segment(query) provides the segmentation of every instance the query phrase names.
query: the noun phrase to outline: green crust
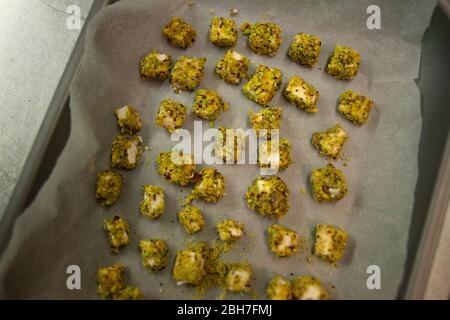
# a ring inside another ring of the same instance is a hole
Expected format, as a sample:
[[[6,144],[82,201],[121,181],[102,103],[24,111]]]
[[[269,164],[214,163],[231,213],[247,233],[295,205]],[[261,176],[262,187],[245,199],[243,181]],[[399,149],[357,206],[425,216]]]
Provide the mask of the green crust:
[[[326,70],[330,75],[337,79],[345,80],[349,80],[354,78],[358,73],[361,59],[359,53],[355,50],[349,47],[345,47],[338,45],[335,49],[331,56],[328,64]]]
[[[277,52],[282,42],[281,34],[282,30],[277,24],[266,22],[263,22],[252,25],[246,23],[241,26],[241,30],[243,31],[244,35],[248,35],[248,43],[250,48],[257,54],[270,56],[274,56]]]
[[[274,140],[268,140],[263,142],[259,144],[258,151],[258,165],[263,168],[273,168],[278,161],[278,169],[285,169],[289,167],[292,162],[290,155],[291,151],[291,145],[287,139],[278,140],[278,150],[272,150],[272,145],[274,144]],[[278,160],[277,157],[277,152],[278,154]]]
[[[193,199],[201,199],[207,202],[212,203],[217,203],[221,199],[222,199],[225,193],[225,179],[223,175],[218,171],[214,168],[203,168],[198,175],[196,184],[194,186],[191,197]]]
[[[185,206],[178,214],[178,220],[183,226],[186,232],[191,235],[200,231],[204,228],[205,223],[204,218],[200,209],[196,207],[192,206]]]
[[[233,292],[246,292],[250,290],[250,283],[253,276],[253,270],[252,266],[248,263],[231,263],[227,265],[227,272],[225,280],[225,284],[226,290]]]
[[[339,112],[347,119],[352,122],[361,125],[366,123],[368,119],[371,110],[374,104],[372,100],[367,97],[361,95],[351,90],[347,90],[341,94],[339,102],[338,107]]]
[[[192,108],[192,112],[198,117],[203,119],[213,121],[217,119],[221,113],[229,109],[229,104],[222,99],[218,93],[214,90],[201,89],[196,92],[196,98],[194,104]]]
[[[159,174],[169,181],[173,183],[177,184],[181,186],[187,186],[191,181],[196,171],[196,166],[193,162],[193,158],[191,155],[180,153],[178,154],[178,158],[180,163],[174,163],[172,160],[172,151],[160,153],[157,159],[157,163],[159,167]]]
[[[230,47],[235,46],[238,38],[238,32],[235,21],[231,19],[220,17],[214,17],[211,22],[210,35],[210,40],[214,45],[222,47]]]
[[[249,117],[251,126],[256,132],[259,136],[261,130],[266,130],[267,138],[271,138],[271,134],[270,130],[280,129],[281,121],[282,111],[281,107],[267,107],[258,112],[254,113],[249,111]]]
[[[203,78],[206,58],[202,58],[190,57],[182,56],[175,64],[170,76],[170,82],[173,87],[182,90],[188,90],[192,91],[196,89],[199,85]]]
[[[143,141],[141,137],[137,136],[128,137],[121,135],[117,135],[113,141],[111,155],[112,167],[116,167],[120,169],[129,170],[135,169],[142,154],[142,147]]]
[[[113,253],[118,254],[120,249],[125,246],[129,244],[129,226],[126,220],[119,215],[117,215],[110,219],[104,219],[104,229],[107,233],[110,244],[111,250]]]
[[[164,54],[154,50],[142,58],[140,65],[140,72],[141,78],[146,80],[151,79],[159,79],[163,80],[168,78],[170,74],[171,66],[171,56],[168,54]]]
[[[292,76],[286,88],[284,94],[287,100],[298,108],[303,110],[309,113],[314,113],[318,111],[318,108],[316,107],[316,103],[319,97],[319,93],[313,86],[309,84],[301,78],[297,76]]]
[[[288,53],[289,58],[293,61],[299,64],[309,66],[313,66],[317,62],[320,55],[321,47],[321,42],[319,38],[305,33],[298,33],[294,38],[289,48]]]
[[[135,287],[127,286],[126,288],[122,290],[117,294],[113,295],[113,300],[143,300],[144,296],[141,290],[137,287]]]
[[[202,279],[206,274],[205,266],[208,253],[208,248],[205,242],[201,241],[190,245],[189,248],[182,250],[178,250],[172,272],[174,278],[178,284],[189,284],[194,285],[199,284]]]
[[[97,289],[97,293],[100,297],[105,298],[117,294],[124,289],[125,285],[124,280],[124,275],[125,267],[121,264],[114,264],[109,267],[99,268],[96,275],[97,285],[98,283]]]
[[[280,88],[282,79],[282,73],[279,69],[275,68],[270,68],[264,65],[259,65],[254,73],[250,79],[243,87],[243,92],[246,97],[251,100],[263,106],[267,106]]]
[[[180,128],[183,126],[185,119],[187,110],[186,106],[170,99],[164,99],[160,104],[158,113],[155,120],[156,124],[166,129],[171,133],[175,130]]]
[[[215,141],[215,156],[224,160],[227,162],[237,162],[239,159],[243,151],[245,151],[245,143],[246,141],[245,132],[239,129],[227,128],[221,126],[218,129],[219,131]]]
[[[293,297],[298,300],[329,300],[330,296],[328,292],[324,289],[320,281],[314,277],[310,276],[301,276],[294,279],[292,283],[292,287]]]
[[[269,247],[271,252],[281,257],[288,257],[293,255],[299,250],[301,243],[301,239],[297,233],[293,230],[277,224],[273,224],[267,229],[268,237],[268,241]]]
[[[322,259],[329,262],[334,264],[344,256],[345,250],[348,238],[348,233],[341,229],[335,227],[331,225],[322,224],[318,224],[315,228],[315,237],[314,254],[318,256]]]
[[[105,170],[98,173],[96,183],[96,199],[100,200],[102,206],[110,206],[115,204],[119,198],[123,184],[123,180],[121,174],[113,171]]]
[[[248,58],[238,53],[235,50],[231,49],[226,52],[226,53],[222,59],[217,63],[216,68],[216,73],[219,78],[230,84],[239,84],[247,75],[248,69],[250,62]]]
[[[140,131],[142,127],[142,123],[138,112],[133,106],[129,105],[125,105],[125,106],[117,109],[114,113],[116,117],[118,126],[120,130],[123,134],[133,135]]]
[[[141,257],[142,265],[149,271],[153,273],[163,270],[167,265],[169,257],[169,249],[166,241],[158,239],[151,239],[147,240],[140,240],[139,247],[141,251]]]
[[[329,164],[327,167],[319,168],[312,171],[310,178],[311,183],[312,187],[313,197],[316,201],[321,202],[332,202],[337,201],[345,197],[348,191],[345,179],[342,171]]]
[[[335,127],[327,129],[325,132],[315,132],[312,137],[311,141],[313,145],[317,150],[319,154],[330,159],[334,159],[338,158],[344,145],[348,138],[347,134],[338,123]]]
[[[256,211],[263,216],[268,216],[272,218],[280,218],[284,216],[289,209],[289,205],[288,201],[289,191],[285,182],[279,176],[269,176],[271,177],[261,176],[256,179],[246,193],[245,197],[246,197],[248,207]]]
[[[145,216],[150,218],[155,219],[159,218],[163,213],[165,209],[165,198],[163,189],[159,187],[150,185],[144,185],[142,189],[143,199],[140,204],[140,210],[141,214]]]
[[[266,294],[269,300],[288,300],[292,299],[292,285],[291,281],[284,279],[281,275],[280,277],[279,275],[272,278],[269,283],[266,290]]]
[[[180,48],[185,49],[191,46],[196,39],[196,31],[191,25],[181,18],[177,17],[172,17],[171,21],[162,29],[163,33],[173,46]]]
[[[219,238],[223,241],[236,241],[240,239],[244,234],[245,228],[243,223],[238,221],[229,219],[230,220],[224,220],[218,223],[216,227],[216,229],[219,235]]]

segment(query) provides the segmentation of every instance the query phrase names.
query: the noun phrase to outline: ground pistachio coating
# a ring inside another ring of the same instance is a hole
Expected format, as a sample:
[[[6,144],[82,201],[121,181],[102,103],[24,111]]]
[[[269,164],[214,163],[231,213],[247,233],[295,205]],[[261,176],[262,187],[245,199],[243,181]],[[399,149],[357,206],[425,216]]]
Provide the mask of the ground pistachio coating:
[[[196,207],[188,205],[183,208],[178,214],[178,220],[183,226],[187,233],[191,235],[200,231],[204,228],[205,223],[204,218],[200,209]]]
[[[239,84],[247,75],[248,69],[250,62],[248,58],[240,54],[234,50],[230,48],[226,53],[222,59],[217,63],[216,68],[216,73],[219,78],[230,84]]]
[[[291,60],[302,65],[313,66],[317,62],[320,55],[321,47],[321,42],[319,38],[309,34],[303,33],[298,33],[294,38],[292,42],[288,51],[288,55]]]
[[[124,134],[133,135],[140,131],[142,127],[142,123],[138,112],[132,105],[126,105],[122,107],[115,110],[115,114],[120,131]]]
[[[217,203],[221,199],[222,199],[225,193],[225,178],[217,169],[213,168],[203,168],[197,176],[196,181],[192,193],[190,197],[193,199],[201,199],[207,202],[212,203]],[[190,201],[188,199],[188,204]]]
[[[227,111],[229,108],[229,104],[225,101],[222,98],[215,90],[200,89],[196,92],[196,96],[194,104],[192,108],[193,113],[200,118],[212,121],[216,120],[220,116],[221,112]]]
[[[168,151],[160,153],[157,159],[157,163],[159,167],[159,174],[169,181],[173,183],[177,184],[181,186],[186,186],[190,183],[194,176],[196,171],[196,166],[194,163],[193,156],[188,154]],[[172,162],[172,154],[176,158]]]
[[[277,224],[273,224],[267,229],[268,237],[268,242],[271,252],[281,257],[286,257],[294,255],[299,249],[301,245],[301,239],[299,235],[293,230]]]
[[[367,97],[361,95],[351,90],[347,90],[341,94],[339,102],[338,107],[339,112],[347,119],[353,123],[362,125],[366,123],[368,119],[369,115],[374,103],[372,100]]]
[[[298,108],[303,110],[309,113],[314,113],[318,111],[316,104],[319,97],[319,92],[311,85],[298,76],[292,76],[284,92],[284,95],[289,102],[293,104]]]
[[[314,199],[319,202],[330,202],[337,201],[345,197],[348,191],[345,179],[342,171],[330,164],[327,166],[322,168],[314,169],[311,174],[310,179],[312,187],[313,195]]]
[[[282,30],[277,24],[266,22],[262,22],[251,25],[248,23],[244,23],[240,28],[244,34],[248,36],[248,43],[250,48],[257,54],[270,56],[274,56],[277,52],[282,42],[281,34]]]
[[[140,65],[140,72],[141,78],[146,80],[151,79],[159,79],[163,80],[168,78],[170,74],[171,64],[171,56],[168,54],[164,54],[154,50],[142,58]]]
[[[291,145],[287,139],[271,139],[263,142],[259,144],[258,149],[258,166],[265,168],[274,168],[285,169],[290,166],[292,162],[290,154],[291,152]],[[275,150],[275,141],[278,141],[278,150]]]
[[[186,249],[178,251],[176,257],[172,272],[174,278],[178,284],[189,284],[194,285],[199,284],[202,279],[206,274],[205,266],[208,253],[208,247],[206,243],[202,241],[198,241],[200,242],[193,243]]]
[[[177,17],[172,17],[170,21],[163,29],[163,33],[170,42],[176,47],[180,48],[185,49],[191,46],[196,39],[196,31],[191,25],[181,18]]]
[[[185,120],[187,110],[186,106],[170,99],[166,99],[161,102],[159,106],[159,110],[155,120],[156,124],[167,129],[171,134],[175,130],[181,128]]]
[[[245,96],[249,99],[263,106],[267,106],[280,88],[282,79],[282,73],[279,69],[275,68],[271,68],[267,66],[263,65],[259,65],[254,73],[248,82],[244,85],[242,89]]]
[[[182,56],[175,64],[170,76],[170,82],[173,87],[180,90],[189,90],[193,91],[198,87],[203,78],[206,58],[202,58],[190,57]]]
[[[318,256],[322,259],[334,264],[343,257],[345,251],[346,245],[348,238],[348,233],[343,230],[338,228],[331,225],[323,224],[318,224],[315,228],[315,239],[314,254]]]
[[[145,216],[150,218],[155,219],[159,218],[163,213],[165,209],[165,201],[164,190],[159,187],[151,185],[144,185],[142,189],[143,198],[140,204],[140,208],[141,214]]]
[[[141,290],[137,287],[135,287],[127,286],[126,288],[122,290],[117,294],[113,295],[113,300],[143,300],[144,296]]]
[[[102,206],[110,206],[116,203],[120,196],[121,188],[122,190],[123,180],[121,174],[110,170],[105,170],[98,173],[96,183],[96,199],[100,200]]]
[[[227,265],[227,274],[225,280],[226,290],[233,292],[244,292],[249,291],[250,287],[250,282],[252,278],[253,274],[253,270],[252,266],[248,263],[231,263]]]
[[[117,135],[113,141],[111,155],[112,167],[115,167],[126,170],[130,170],[135,169],[137,165],[140,158],[142,154],[142,147],[143,141],[140,136],[135,136],[127,137],[123,135]]]
[[[331,56],[328,64],[326,70],[330,75],[337,79],[348,80],[352,79],[358,74],[360,63],[360,57],[359,53],[355,50],[349,47],[345,47],[337,45],[334,51]]]
[[[259,176],[248,189],[245,196],[246,196],[247,204],[249,208],[254,210],[264,216],[268,216],[272,218],[281,218],[286,214],[289,208],[288,198],[289,192],[287,185],[279,176]]]
[[[117,215],[110,219],[104,219],[104,230],[107,232],[110,244],[111,249],[113,253],[119,253],[120,248],[128,245],[129,241],[129,225],[126,220],[119,215]]]
[[[261,130],[266,130],[266,134],[267,138],[271,138],[271,130],[280,130],[282,111],[281,107],[267,107],[256,113],[250,112],[249,113],[250,122],[252,127],[256,132],[259,136]]]
[[[312,137],[311,141],[314,147],[316,148],[320,155],[324,156],[330,159],[334,159],[338,158],[344,145],[348,138],[347,134],[338,123],[336,126],[328,129],[324,132],[315,132]]]
[[[210,35],[210,40],[214,45],[222,47],[231,47],[235,45],[237,41],[238,37],[238,32],[235,21],[231,19],[227,18],[219,17],[214,17],[211,22]]]
[[[246,140],[245,133],[242,129],[227,128],[220,126],[218,134],[215,140],[215,156],[229,163],[237,162],[244,151],[245,153],[245,144]]]
[[[151,239],[147,240],[141,240],[139,246],[141,253],[141,257],[142,265],[149,271],[154,273],[163,270],[167,265],[169,257],[169,249],[166,241],[159,239]]]
[[[219,235],[219,238],[223,241],[236,241],[240,239],[244,234],[245,229],[243,223],[235,220],[227,219],[229,220],[224,220],[218,223],[216,227],[216,229]]]
[[[117,294],[124,289],[125,285],[124,280],[124,275],[125,267],[121,264],[113,264],[112,266],[108,267],[99,268],[96,275],[97,285],[97,294],[101,297],[106,298],[113,295]]]
[[[270,281],[267,287],[266,292],[267,297],[271,300],[288,300],[292,299],[292,285],[291,281],[287,280],[281,276],[279,275],[274,277],[270,280]]]
[[[310,276],[299,276],[292,281],[293,297],[297,300],[329,300],[330,296],[328,292],[324,289],[321,283],[317,278]]]

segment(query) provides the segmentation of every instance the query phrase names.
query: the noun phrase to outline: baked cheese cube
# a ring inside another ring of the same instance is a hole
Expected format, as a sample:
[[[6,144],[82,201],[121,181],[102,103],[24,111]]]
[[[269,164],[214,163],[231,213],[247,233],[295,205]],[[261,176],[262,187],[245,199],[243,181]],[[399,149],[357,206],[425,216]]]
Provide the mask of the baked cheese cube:
[[[335,49],[331,56],[328,64],[326,70],[330,75],[337,79],[345,80],[349,80],[354,78],[358,73],[361,59],[359,53],[355,50],[351,48],[338,45]]]
[[[117,215],[110,219],[104,219],[104,229],[107,233],[109,240],[111,249],[113,253],[119,253],[120,248],[124,247],[124,246],[128,245],[129,241],[129,225],[126,220],[119,215]]]
[[[348,138],[347,134],[341,126],[338,123],[336,126],[328,129],[324,132],[315,132],[312,137],[311,141],[313,145],[317,150],[319,154],[330,159],[334,159],[338,158],[344,145]]]
[[[292,76],[286,88],[284,94],[287,100],[298,108],[303,110],[309,113],[314,113],[318,111],[316,104],[319,97],[319,92],[311,85],[298,76]]]
[[[293,61],[299,64],[309,66],[313,66],[318,60],[320,55],[321,47],[321,41],[318,37],[305,33],[298,33],[294,38],[289,48],[288,53],[289,58]]]
[[[126,105],[117,109],[115,112],[115,114],[120,131],[124,134],[133,135],[140,131],[142,127],[142,123],[138,112],[132,105]]]
[[[301,276],[294,279],[292,283],[293,297],[297,300],[329,300],[330,296],[328,292],[324,289],[321,283],[317,278],[310,276]]]
[[[267,229],[268,237],[268,242],[271,252],[281,257],[286,257],[294,255],[299,249],[301,244],[301,239],[299,235],[293,230],[277,224],[273,224]]]
[[[263,22],[252,25],[246,23],[241,26],[243,33],[248,36],[248,43],[250,48],[257,54],[270,56],[274,56],[277,52],[282,42],[281,34],[282,30],[277,24],[266,22]]]
[[[279,89],[281,85],[282,77],[282,73],[279,69],[275,68],[271,68],[267,66],[263,65],[259,65],[254,73],[250,79],[243,87],[243,92],[246,97],[251,100],[263,106],[267,106],[271,101]]]
[[[210,35],[210,40],[214,45],[222,47],[230,47],[235,46],[238,38],[238,32],[235,21],[231,19],[220,17],[214,17],[211,22]]]
[[[202,242],[197,243],[193,244],[188,248],[183,250],[179,250],[177,253],[172,273],[174,278],[178,285],[187,284],[195,285],[199,283],[205,275],[206,273],[205,267],[208,250],[206,243]]]
[[[371,99],[362,95],[351,90],[347,90],[341,94],[339,102],[338,107],[339,112],[347,119],[353,123],[361,125],[366,123],[368,119],[369,115],[374,103]]]
[[[169,257],[169,248],[166,241],[159,239],[150,239],[146,240],[140,240],[139,246],[141,253],[141,260],[143,267],[149,271],[154,273],[163,270],[167,265]]]
[[[203,78],[204,74],[204,69],[206,61],[206,58],[202,58],[190,57],[182,56],[175,64],[172,70],[170,77],[170,82],[172,86],[176,89],[181,90],[188,90],[192,91],[196,89],[199,85]]]
[[[227,290],[233,292],[244,292],[249,291],[250,287],[250,282],[252,278],[253,274],[253,269],[251,265],[247,263],[232,263],[227,266],[227,274],[225,280],[225,285]]]
[[[96,183],[96,199],[100,200],[102,206],[109,206],[114,205],[117,201],[119,199],[123,183],[123,180],[121,174],[110,170],[105,170],[98,173]]]
[[[161,152],[157,158],[158,170],[160,175],[170,182],[177,184],[181,186],[185,186],[189,185],[195,174],[196,170],[196,166],[194,163],[193,156],[189,154],[175,151]]]
[[[229,163],[237,162],[240,158],[241,154],[245,152],[245,144],[246,140],[245,133],[242,129],[227,128],[220,126],[218,134],[215,139],[215,156]]]
[[[321,202],[334,202],[340,200],[346,196],[348,190],[345,179],[342,171],[330,164],[327,166],[322,168],[314,169],[311,174],[310,179],[312,187],[313,197],[316,201]]]
[[[192,108],[192,112],[198,117],[207,120],[214,121],[219,117],[221,113],[229,109],[229,104],[225,101],[222,98],[215,90],[200,89],[196,92],[196,96],[194,104]]]
[[[251,127],[255,130],[258,136],[264,132],[265,132],[265,136],[269,139],[271,138],[272,134],[271,130],[280,130],[282,111],[281,107],[267,107],[256,113],[250,111],[249,115]]]
[[[185,119],[187,110],[186,106],[170,99],[166,99],[161,102],[159,106],[159,110],[155,120],[156,124],[167,129],[171,133],[177,129],[181,128],[183,126]]]
[[[322,259],[334,264],[344,256],[345,250],[348,238],[348,233],[343,230],[328,224],[318,224],[315,228],[315,235],[314,254],[318,256]]]
[[[201,199],[207,202],[212,203],[217,203],[221,199],[222,199],[225,193],[225,178],[217,169],[213,168],[203,168],[200,172],[196,178],[196,182],[193,189],[192,194],[192,199]]]
[[[143,142],[142,138],[139,136],[134,136],[128,137],[123,135],[119,135],[113,140],[111,155],[112,167],[116,167],[120,169],[131,170],[137,167],[140,158],[142,154],[143,148],[142,146]]]
[[[154,50],[142,58],[140,65],[140,72],[141,78],[145,80],[152,79],[157,79],[164,80],[168,78],[170,74],[171,64],[171,56],[168,54],[161,53],[155,50]]]
[[[217,63],[216,68],[216,73],[219,78],[230,84],[238,84],[247,76],[248,68],[250,63],[249,59],[232,49],[229,49],[226,53],[222,59]]]
[[[172,17],[170,21],[163,29],[163,33],[173,46],[180,48],[185,49],[191,46],[196,39],[196,32],[194,28],[186,21],[179,17]]]
[[[271,139],[263,142],[259,144],[258,149],[258,165],[263,168],[270,168],[285,169],[290,166],[292,162],[290,154],[291,152],[291,145],[287,139]],[[277,148],[277,144],[278,146],[278,151]]]
[[[181,210],[178,214],[178,220],[183,226],[186,232],[191,235],[200,231],[204,228],[205,224],[204,218],[200,209],[196,207],[188,205]]]
[[[159,187],[151,185],[144,185],[142,189],[143,194],[143,198],[140,204],[140,210],[141,214],[145,216],[150,218],[155,219],[159,218],[163,213],[165,208],[165,198],[163,189]]]
[[[219,238],[223,241],[236,241],[240,239],[244,234],[244,224],[241,222],[234,220],[228,219],[230,220],[224,220],[218,223],[216,227],[216,229],[219,235]]]
[[[108,267],[99,268],[96,275],[97,285],[97,294],[101,297],[106,298],[117,294],[125,288],[124,275],[125,267],[121,264],[113,264],[112,266]]]
[[[292,299],[292,285],[291,281],[288,280],[279,275],[272,278],[269,283],[266,290],[266,294],[269,300],[288,300]]]

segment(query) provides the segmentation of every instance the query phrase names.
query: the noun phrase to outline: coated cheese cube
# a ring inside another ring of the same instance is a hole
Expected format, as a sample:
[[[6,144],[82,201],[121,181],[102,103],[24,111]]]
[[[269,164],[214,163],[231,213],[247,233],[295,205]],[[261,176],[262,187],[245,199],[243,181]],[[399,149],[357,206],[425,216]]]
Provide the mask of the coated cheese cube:
[[[199,208],[192,206],[185,206],[178,214],[178,219],[180,223],[181,223],[188,234],[192,234],[196,233],[200,231],[204,228],[205,222],[201,211]]]
[[[212,121],[216,120],[222,112],[229,110],[229,104],[223,100],[215,90],[200,89],[196,93],[196,98],[192,110],[193,114],[200,118]]]
[[[263,106],[267,106],[280,88],[282,79],[282,74],[280,70],[276,68],[270,68],[264,65],[259,65],[254,73],[250,79],[243,87],[243,92],[246,97],[251,100]]]
[[[168,54],[161,53],[155,50],[149,53],[149,54],[142,58],[140,66],[140,72],[141,78],[146,80],[151,79],[159,79],[163,80],[168,78],[170,74],[171,64],[171,56]]]
[[[243,33],[248,36],[248,43],[250,48],[257,54],[270,56],[274,56],[277,52],[282,42],[281,34],[282,30],[277,24],[266,22],[263,22],[252,25],[246,23],[241,26]]]
[[[190,246],[188,249],[180,250],[177,253],[173,270],[173,276],[179,285],[184,284],[188,284],[195,285],[199,283],[202,279],[206,273],[205,266],[207,255],[208,250],[207,245],[203,242],[199,242]]]
[[[126,220],[119,215],[109,219],[104,219],[104,230],[107,232],[112,252],[118,254],[120,248],[126,246],[129,242],[129,226]]]
[[[332,202],[337,201],[345,197],[348,191],[345,179],[342,171],[330,164],[326,167],[320,168],[313,170],[310,178],[313,194],[314,199],[319,202]]]
[[[230,84],[238,84],[247,76],[248,68],[250,63],[249,59],[230,48],[221,60],[217,63],[216,68],[216,73],[219,78]]]
[[[235,45],[237,41],[238,37],[238,32],[235,21],[231,19],[220,17],[214,17],[211,22],[210,35],[210,40],[214,45],[222,47],[231,47]]]
[[[124,107],[118,108],[115,112],[115,114],[120,131],[124,134],[132,135],[137,133],[142,127],[142,123],[138,112],[133,106],[129,105],[125,105]]]
[[[105,170],[98,173],[96,183],[96,199],[100,200],[102,206],[110,206],[116,203],[120,196],[121,188],[122,190],[123,180],[121,174],[110,170]]]
[[[321,48],[321,43],[320,39],[312,35],[304,33],[298,33],[294,38],[292,42],[288,51],[288,55],[291,60],[299,64],[309,66],[313,66],[318,60],[320,54]]]
[[[124,275],[125,267],[121,264],[114,264],[109,267],[105,267],[101,268],[97,271],[96,278],[98,286],[97,287],[97,294],[101,297],[106,298],[113,295],[117,294],[124,289],[125,285],[124,280]]]
[[[150,185],[144,185],[142,189],[143,195],[143,199],[140,204],[140,208],[141,214],[145,216],[150,218],[155,219],[159,218],[163,213],[165,208],[165,198],[163,189],[159,187]]]
[[[167,129],[171,134],[175,130],[181,128],[185,120],[187,107],[182,104],[177,102],[170,99],[166,99],[161,102],[157,116],[155,120],[156,124]]]
[[[286,169],[292,162],[290,155],[291,149],[291,145],[287,139],[271,139],[263,142],[259,144],[258,149],[258,165],[263,168],[269,168]],[[278,150],[276,150],[276,146],[278,143]],[[274,142],[277,141],[277,143]]]
[[[244,224],[238,221],[229,219],[231,220],[224,220],[218,223],[216,227],[219,237],[222,241],[236,241],[240,239],[244,234]]]
[[[240,129],[226,128],[221,126],[215,140],[215,156],[224,160],[229,163],[238,161],[242,153],[245,152],[245,145],[246,139],[244,131]]]
[[[163,33],[173,46],[180,48],[185,49],[191,46],[196,39],[196,31],[191,25],[181,18],[177,17],[172,17],[171,21],[163,28]]]
[[[309,84],[301,78],[297,76],[292,76],[284,92],[284,95],[289,102],[293,104],[298,108],[303,110],[309,113],[314,113],[318,111],[318,108],[316,107],[316,103],[319,97],[319,93],[313,86]]]
[[[345,47],[338,45],[335,49],[331,56],[328,64],[326,70],[330,75],[337,79],[348,80],[352,79],[358,74],[360,63],[360,57],[359,53],[355,50],[349,47]]]
[[[271,130],[279,130],[281,123],[282,109],[279,107],[267,107],[256,113],[250,112],[249,114],[250,122],[252,127],[256,132],[258,136],[261,130],[265,130],[267,138],[271,138]]]
[[[198,87],[203,78],[206,59],[202,58],[190,57],[182,56],[175,64],[170,76],[170,82],[173,87],[180,90],[189,90],[193,91]]]
[[[218,171],[214,168],[203,168],[198,175],[196,184],[195,184],[192,192],[192,196],[194,199],[198,198],[210,203],[215,203],[222,199],[225,193],[225,179],[223,175]]]
[[[115,167],[126,170],[130,170],[135,169],[137,165],[140,158],[142,154],[142,147],[143,141],[140,136],[136,136],[128,137],[122,135],[118,135],[114,140],[112,146],[111,157],[112,163],[112,167]]]
[[[179,152],[174,151],[174,152],[169,151],[160,153],[157,159],[157,163],[159,167],[159,174],[169,181],[173,183],[177,184],[181,186],[187,186],[191,181],[196,171],[196,166],[194,163],[192,155],[186,154]],[[172,156],[174,157],[172,160]]]
[[[269,245],[271,252],[281,257],[286,257],[294,255],[299,249],[301,244],[301,239],[297,233],[293,230],[277,224],[273,224],[267,229],[268,235],[268,239]]]
[[[314,254],[318,256],[322,259],[334,264],[343,257],[345,250],[348,238],[348,234],[343,230],[338,228],[331,225],[323,224],[317,224],[315,230],[315,237]]]
[[[140,240],[139,246],[141,253],[141,257],[142,265],[149,271],[154,273],[163,270],[167,265],[169,257],[169,249],[166,241],[159,239],[151,239],[147,240]]]
[[[291,281],[285,279],[281,276],[274,276],[270,281],[267,287],[266,292],[267,297],[271,300],[288,300],[292,299],[292,285]]]
[[[369,115],[374,103],[372,100],[367,97],[361,95],[351,90],[348,90],[343,93],[340,96],[338,107],[339,112],[347,119],[353,123],[362,125],[366,123],[368,119]]]
[[[327,129],[325,132],[315,132],[312,137],[312,145],[316,148],[320,155],[333,159],[338,158],[344,145],[348,138],[347,134],[338,123],[335,127]]]
[[[293,294],[294,298],[298,300],[329,300],[330,296],[328,292],[324,289],[320,281],[314,277],[310,276],[301,276],[294,279],[292,284]]]
[[[232,292],[244,292],[249,291],[250,286],[250,282],[252,278],[253,274],[253,269],[251,265],[247,263],[232,263],[227,266],[227,273],[225,281],[226,289]]]

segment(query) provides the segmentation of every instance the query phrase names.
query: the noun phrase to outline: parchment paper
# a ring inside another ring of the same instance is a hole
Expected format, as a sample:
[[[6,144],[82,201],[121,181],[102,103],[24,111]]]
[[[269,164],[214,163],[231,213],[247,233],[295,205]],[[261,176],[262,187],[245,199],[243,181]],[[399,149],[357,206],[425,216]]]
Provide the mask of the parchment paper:
[[[99,267],[121,262],[127,266],[127,284],[141,286],[147,299],[191,298],[197,292],[186,286],[178,287],[171,278],[171,270],[176,252],[187,238],[176,218],[179,201],[191,190],[170,184],[158,175],[155,160],[158,153],[167,150],[173,145],[167,132],[153,123],[160,101],[165,98],[173,98],[191,107],[195,94],[186,92],[176,95],[166,82],[149,82],[140,80],[137,66],[142,55],[154,49],[170,53],[174,60],[183,55],[204,56],[208,59],[202,87],[216,89],[232,106],[215,124],[243,128],[248,126],[247,111],[262,108],[243,97],[241,89],[222,82],[214,75],[214,65],[227,50],[214,47],[207,39],[212,8],[218,16],[229,16],[229,9],[236,8],[240,11],[235,18],[238,23],[269,20],[280,24],[283,29],[283,43],[277,55],[272,58],[254,55],[247,47],[246,38],[240,34],[236,50],[252,59],[251,72],[260,63],[281,68],[285,85],[294,73],[302,76],[320,91],[317,114],[309,115],[288,104],[279,92],[271,104],[283,106],[281,136],[291,140],[294,165],[279,174],[289,185],[291,209],[281,223],[295,229],[306,238],[307,247],[304,253],[288,258],[277,258],[268,251],[265,230],[273,221],[248,209],[244,200],[245,191],[259,173],[258,166],[219,165],[226,179],[227,194],[218,204],[208,205],[200,201],[194,202],[205,212],[206,229],[190,239],[216,240],[215,223],[224,218],[234,218],[245,223],[247,234],[239,243],[235,251],[224,258],[230,261],[248,259],[256,271],[252,286],[264,297],[265,286],[272,276],[279,274],[292,279],[296,275],[311,274],[320,278],[333,297],[339,299],[368,298],[395,298],[403,274],[417,172],[417,156],[421,126],[420,93],[414,81],[418,76],[421,37],[428,23],[435,3],[430,1],[197,1],[191,8],[186,1],[130,1],[120,2],[102,10],[90,25],[80,69],[71,89],[71,133],[66,147],[49,179],[30,208],[17,220],[11,242],[0,264],[1,294],[2,298],[96,298],[95,273]],[[131,172],[123,172],[125,185],[119,202],[110,209],[102,208],[94,197],[96,173],[110,166],[110,144],[118,132],[113,114],[115,108],[130,103],[137,107],[145,123],[141,134],[150,150],[144,153],[141,166]],[[347,179],[349,190],[347,197],[335,204],[318,204],[312,200],[307,177],[313,168],[327,165],[309,143],[312,132],[334,126],[339,121],[350,136],[343,153],[349,158],[347,167],[338,162]],[[309,264],[306,260],[311,254],[313,228],[316,223],[330,223],[349,231],[350,241],[344,259],[334,268],[316,258]],[[328,76],[324,70],[329,55],[337,44],[354,47],[361,53],[362,61],[359,75],[353,81],[338,81]],[[336,111],[337,96],[349,87],[374,99],[375,106],[366,125],[358,127],[343,119]],[[299,31],[318,35],[322,41],[322,54],[316,67],[308,69],[291,62],[285,54],[293,37]],[[138,242],[146,237],[167,239],[171,252],[169,267],[157,274],[150,274],[141,266]],[[164,39],[160,29],[172,15],[179,15],[194,25],[198,32],[197,42],[186,51],[174,48]],[[101,221],[116,214],[123,214],[131,224],[131,242],[117,257],[110,253]],[[166,189],[167,208],[162,218],[153,222],[139,214],[142,184],[155,184]],[[381,7],[382,30],[368,30],[366,9],[372,3]],[[82,290],[68,290],[66,268],[70,265],[81,266]],[[370,264],[381,267],[381,290],[368,290],[366,269]],[[184,127],[192,130],[194,117],[189,113]],[[234,294],[229,298],[250,298],[251,295]],[[301,196],[299,189],[306,186],[307,194]]]

